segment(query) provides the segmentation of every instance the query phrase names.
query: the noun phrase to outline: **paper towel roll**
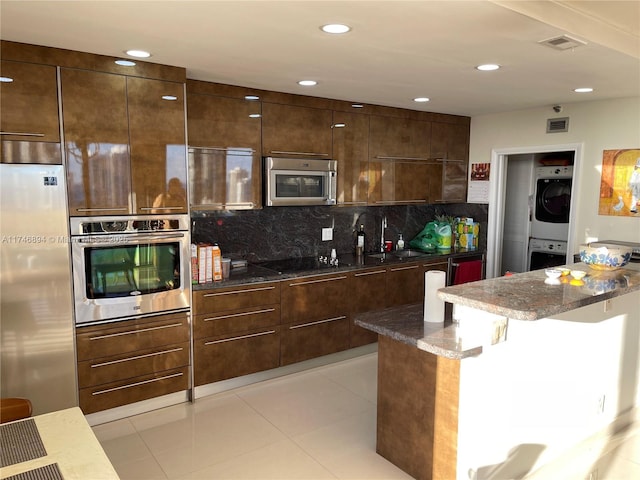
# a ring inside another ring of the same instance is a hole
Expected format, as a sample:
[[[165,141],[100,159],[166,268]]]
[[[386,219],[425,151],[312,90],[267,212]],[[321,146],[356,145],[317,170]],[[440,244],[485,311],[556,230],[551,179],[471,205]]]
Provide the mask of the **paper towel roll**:
[[[424,311],[424,321],[431,323],[444,323],[444,318],[445,302],[437,297],[437,289],[445,287],[446,275],[445,271],[433,270],[425,272],[425,288]]]

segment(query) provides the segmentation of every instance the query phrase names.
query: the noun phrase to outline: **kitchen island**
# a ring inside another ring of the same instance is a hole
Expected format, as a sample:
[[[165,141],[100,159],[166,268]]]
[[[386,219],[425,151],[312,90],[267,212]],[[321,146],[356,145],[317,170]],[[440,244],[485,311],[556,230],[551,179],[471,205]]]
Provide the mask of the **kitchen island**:
[[[567,267],[588,271],[581,285],[569,281],[549,285],[542,270],[444,288],[438,292],[441,299],[454,303],[456,323],[424,324],[421,304],[359,315],[354,322],[379,334],[377,452],[416,478],[491,478],[499,472],[499,478],[519,478],[549,462],[577,443],[633,420],[640,402],[640,313],[640,268],[636,263],[614,272],[595,272],[582,263]]]

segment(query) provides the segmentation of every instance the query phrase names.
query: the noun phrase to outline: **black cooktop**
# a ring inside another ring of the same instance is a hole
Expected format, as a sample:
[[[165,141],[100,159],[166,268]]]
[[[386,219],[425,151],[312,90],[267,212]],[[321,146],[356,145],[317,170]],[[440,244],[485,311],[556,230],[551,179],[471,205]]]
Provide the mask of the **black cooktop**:
[[[335,268],[331,265],[322,261],[316,257],[295,257],[284,259],[267,261],[255,263],[257,266],[275,271],[281,274],[293,273],[312,270],[328,269]]]

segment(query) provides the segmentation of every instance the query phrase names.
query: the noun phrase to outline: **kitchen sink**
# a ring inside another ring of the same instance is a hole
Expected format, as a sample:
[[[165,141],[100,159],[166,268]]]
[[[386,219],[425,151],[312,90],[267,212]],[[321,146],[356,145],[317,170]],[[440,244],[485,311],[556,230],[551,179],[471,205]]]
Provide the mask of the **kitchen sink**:
[[[398,251],[390,252],[390,254],[395,256],[399,258],[403,258],[420,257],[429,255],[429,253],[424,252],[417,250],[396,250]]]
[[[374,254],[366,254],[367,257],[380,259],[384,260],[388,254],[389,253],[376,253]]]

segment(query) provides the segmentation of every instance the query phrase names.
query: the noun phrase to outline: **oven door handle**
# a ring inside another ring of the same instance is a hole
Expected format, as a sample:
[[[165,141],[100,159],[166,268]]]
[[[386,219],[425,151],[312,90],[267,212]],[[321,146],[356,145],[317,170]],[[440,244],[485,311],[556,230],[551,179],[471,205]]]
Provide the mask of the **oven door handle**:
[[[117,244],[126,243],[152,242],[158,240],[175,239],[177,240],[185,237],[185,233],[171,233],[152,235],[126,235],[128,234],[118,235],[116,231],[112,235],[106,236],[112,238],[115,236],[119,237],[117,241],[107,241],[100,236],[82,237],[77,237],[77,243],[92,245],[105,245],[111,243]]]

